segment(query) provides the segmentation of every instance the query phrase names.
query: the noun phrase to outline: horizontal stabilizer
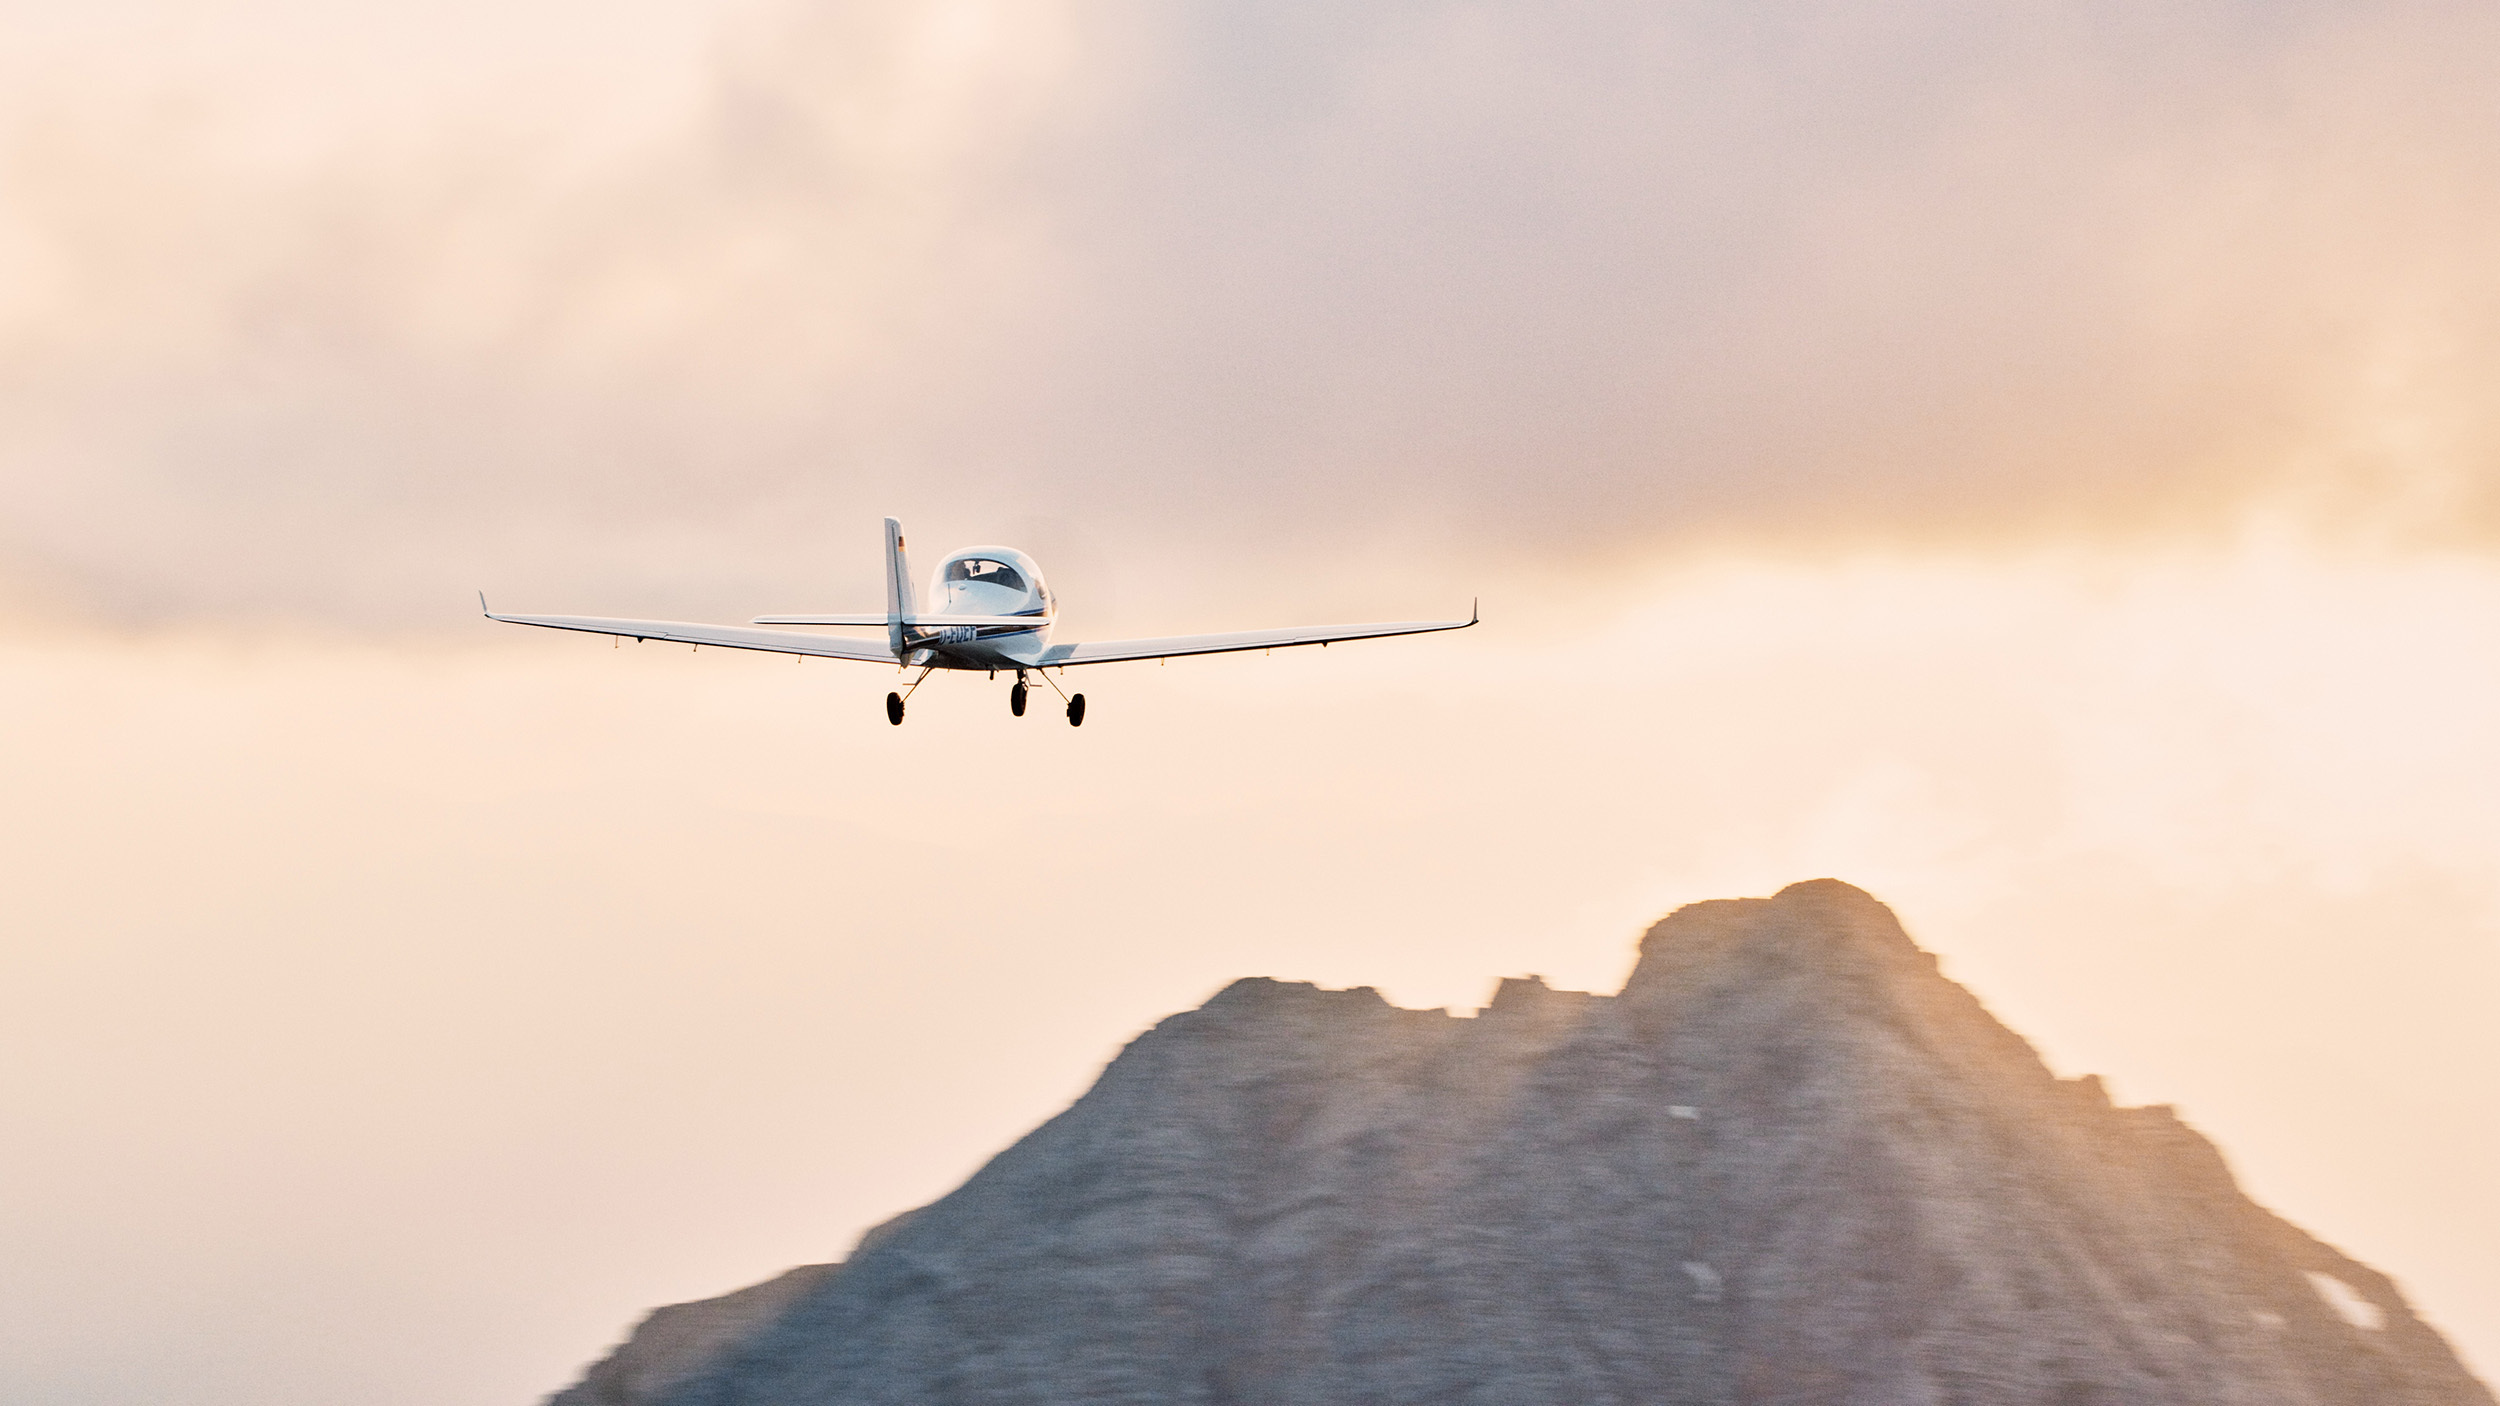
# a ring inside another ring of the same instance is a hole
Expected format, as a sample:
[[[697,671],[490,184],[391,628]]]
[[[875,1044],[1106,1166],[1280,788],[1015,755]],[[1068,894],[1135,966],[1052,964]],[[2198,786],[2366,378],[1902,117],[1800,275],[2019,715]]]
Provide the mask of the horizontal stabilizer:
[[[642,639],[891,664],[897,657],[884,641],[874,642],[836,637],[682,622],[587,617],[506,615],[487,611],[487,618],[501,622]]]
[[[992,628],[1042,628],[1052,623],[1047,616],[1036,614],[1032,615],[998,616],[946,615],[917,617],[905,622],[911,627],[924,630],[967,627]]]
[[[901,622],[908,627],[921,630],[968,627],[1005,627],[1038,628],[1050,622],[1041,615],[1010,616],[942,615],[914,617]],[[847,615],[797,615],[757,617],[750,623],[764,625],[869,626],[883,627],[891,623],[886,615],[851,614]]]

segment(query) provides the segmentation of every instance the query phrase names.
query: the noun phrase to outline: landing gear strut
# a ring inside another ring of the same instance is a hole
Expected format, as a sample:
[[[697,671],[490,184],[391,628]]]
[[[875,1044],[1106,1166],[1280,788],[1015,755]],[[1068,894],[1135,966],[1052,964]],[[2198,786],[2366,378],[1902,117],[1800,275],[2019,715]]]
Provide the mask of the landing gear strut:
[[[1040,674],[1043,683],[1066,699],[1066,716],[1071,726],[1081,726],[1085,715],[1086,706],[1084,694],[1067,695],[1050,676],[1048,669],[1041,669]],[[1019,669],[1018,680],[1011,702],[1017,715],[1023,715],[1026,698],[1025,674]]]
[[[934,673],[935,665],[925,666],[909,688],[899,693],[889,692],[886,702],[886,712],[890,724],[898,726],[903,722],[906,699]]]

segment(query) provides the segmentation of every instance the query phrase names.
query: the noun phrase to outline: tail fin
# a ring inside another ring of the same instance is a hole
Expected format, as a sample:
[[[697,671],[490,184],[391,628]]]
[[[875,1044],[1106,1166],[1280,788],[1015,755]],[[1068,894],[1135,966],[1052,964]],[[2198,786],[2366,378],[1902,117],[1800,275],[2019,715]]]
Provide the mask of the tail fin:
[[[905,621],[917,614],[916,595],[906,555],[903,530],[898,518],[884,518],[887,616],[890,646],[900,655],[904,647]]]

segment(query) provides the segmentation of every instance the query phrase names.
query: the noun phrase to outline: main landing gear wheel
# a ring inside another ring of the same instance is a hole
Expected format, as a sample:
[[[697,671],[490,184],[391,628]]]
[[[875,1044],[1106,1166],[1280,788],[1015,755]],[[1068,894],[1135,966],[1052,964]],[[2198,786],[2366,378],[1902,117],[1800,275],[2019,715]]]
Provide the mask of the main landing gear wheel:
[[[1071,726],[1081,726],[1084,719],[1086,706],[1084,694],[1079,693],[1070,698],[1067,708],[1067,717]]]
[[[886,713],[890,724],[898,726],[903,722],[905,710],[903,698],[897,693],[889,692],[886,701]]]
[[[1027,686],[1022,682],[1018,682],[1012,688],[1010,698],[1011,711],[1014,716],[1020,717],[1025,715],[1028,696]]]

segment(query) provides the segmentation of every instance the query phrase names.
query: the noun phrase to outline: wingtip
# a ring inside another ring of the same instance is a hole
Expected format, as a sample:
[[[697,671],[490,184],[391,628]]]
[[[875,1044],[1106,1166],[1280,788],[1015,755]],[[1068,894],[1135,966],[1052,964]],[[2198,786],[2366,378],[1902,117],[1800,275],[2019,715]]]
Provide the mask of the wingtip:
[[[494,618],[481,588],[477,593],[482,615],[489,619]]]
[[[1471,602],[1471,613],[1469,622],[1471,626],[1480,622],[1480,598],[1473,598]]]

